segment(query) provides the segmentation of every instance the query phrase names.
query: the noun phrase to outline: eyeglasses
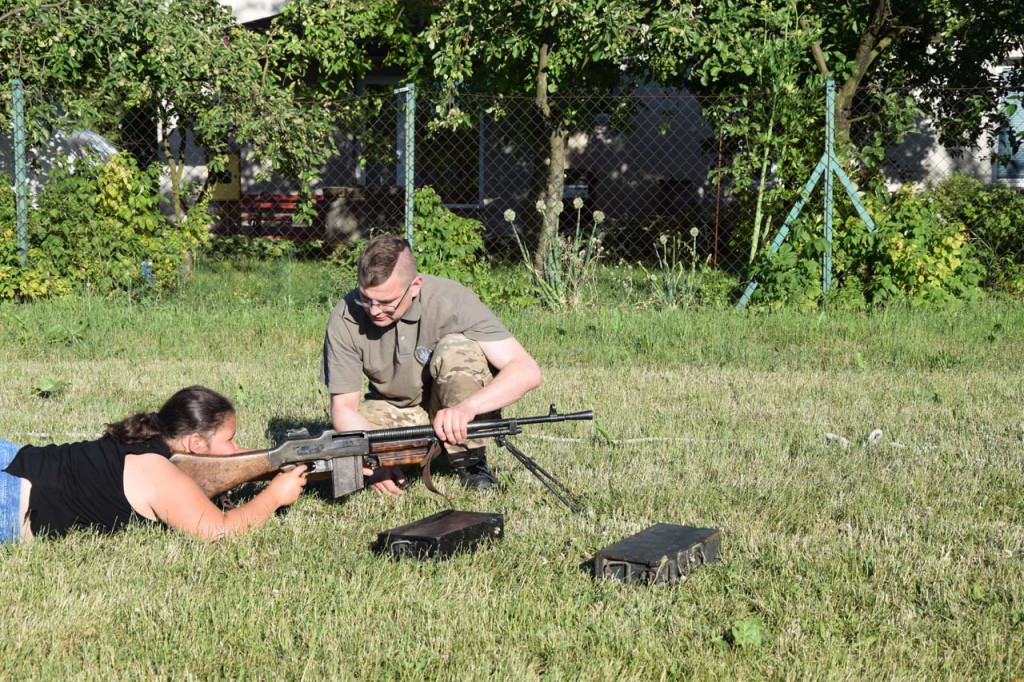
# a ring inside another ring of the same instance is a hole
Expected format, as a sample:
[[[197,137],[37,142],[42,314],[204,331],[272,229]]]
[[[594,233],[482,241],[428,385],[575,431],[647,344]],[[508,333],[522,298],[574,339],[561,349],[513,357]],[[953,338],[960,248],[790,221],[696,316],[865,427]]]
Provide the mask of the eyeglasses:
[[[369,312],[373,307],[377,307],[382,314],[389,315],[393,314],[401,304],[415,281],[415,277],[408,285],[400,298],[394,304],[386,304],[369,300],[363,297],[362,292],[358,293],[355,298],[355,303]]]

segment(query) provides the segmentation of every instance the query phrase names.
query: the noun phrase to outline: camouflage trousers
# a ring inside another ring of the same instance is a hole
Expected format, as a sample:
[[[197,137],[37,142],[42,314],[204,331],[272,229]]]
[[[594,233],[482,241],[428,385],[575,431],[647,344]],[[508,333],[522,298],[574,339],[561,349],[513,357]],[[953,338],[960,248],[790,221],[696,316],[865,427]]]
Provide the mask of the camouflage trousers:
[[[430,424],[438,411],[457,404],[491,382],[493,377],[489,364],[478,343],[461,334],[450,334],[441,338],[433,352],[429,364],[430,374],[433,380],[429,395],[425,396],[426,410],[422,405],[404,408],[395,406],[385,400],[367,399],[360,403],[358,411],[375,428],[394,428]],[[465,466],[472,463],[483,451],[486,440],[469,439],[460,445],[446,445],[449,461],[453,467]],[[500,412],[477,415],[476,420],[500,418]]]

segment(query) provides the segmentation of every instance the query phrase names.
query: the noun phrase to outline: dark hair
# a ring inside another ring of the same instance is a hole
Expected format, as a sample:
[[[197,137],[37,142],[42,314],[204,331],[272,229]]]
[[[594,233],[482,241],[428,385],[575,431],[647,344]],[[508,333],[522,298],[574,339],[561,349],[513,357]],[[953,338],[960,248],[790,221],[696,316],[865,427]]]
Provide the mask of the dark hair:
[[[107,425],[106,434],[120,441],[131,444],[144,442],[158,437],[168,441],[194,433],[209,435],[216,431],[235,412],[235,408],[227,398],[212,390],[201,386],[192,386],[178,391],[165,402],[158,412],[135,414],[119,422]]]
[[[413,261],[413,273],[415,273],[415,260],[409,243],[403,238],[392,235],[382,235],[372,238],[358,259],[358,282],[361,287],[374,287],[382,284],[390,278],[394,271],[399,259],[403,252],[408,252]]]

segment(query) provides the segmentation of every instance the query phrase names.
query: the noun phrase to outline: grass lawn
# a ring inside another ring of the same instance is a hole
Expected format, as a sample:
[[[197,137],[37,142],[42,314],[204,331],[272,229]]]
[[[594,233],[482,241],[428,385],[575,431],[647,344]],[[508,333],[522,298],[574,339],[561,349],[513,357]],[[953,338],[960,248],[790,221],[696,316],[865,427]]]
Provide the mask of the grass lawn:
[[[516,443],[585,498],[589,514],[574,517],[506,453],[491,456],[508,489],[492,496],[463,492],[452,477],[437,477],[459,509],[502,513],[507,537],[490,548],[444,562],[392,562],[369,551],[377,532],[442,510],[445,502],[417,484],[397,502],[364,491],[336,502],[306,494],[290,510],[249,535],[213,546],[158,528],[139,526],[109,538],[86,533],[16,546],[1,557],[0,678],[308,678],[577,679],[779,678],[1016,679],[1024,675],[1024,307],[1005,303],[942,311],[892,310],[873,314],[763,315],[726,310],[658,311],[595,308],[558,316],[534,309],[501,314],[545,370],[545,385],[505,412],[511,416],[593,408],[610,444],[588,422],[533,428]],[[282,424],[326,422],[327,397],[317,381],[323,326],[343,283],[313,265],[286,263],[243,270],[207,266],[177,298],[134,303],[86,298],[0,309],[0,437],[26,444],[95,437],[104,424],[137,409],[151,409],[184,384],[203,383],[232,397],[239,408],[239,442],[260,448]],[[594,581],[578,567],[596,551],[658,521],[722,529],[722,562],[701,568],[678,585],[656,588]],[[68,382],[56,395],[38,395],[47,382]]]

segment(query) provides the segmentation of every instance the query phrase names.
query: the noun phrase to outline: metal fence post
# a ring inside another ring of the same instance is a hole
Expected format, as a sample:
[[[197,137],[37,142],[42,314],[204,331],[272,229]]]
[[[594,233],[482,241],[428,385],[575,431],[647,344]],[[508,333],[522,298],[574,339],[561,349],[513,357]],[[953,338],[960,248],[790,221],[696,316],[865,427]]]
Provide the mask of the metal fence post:
[[[833,192],[834,184],[832,171],[824,174],[824,229],[825,249],[822,255],[822,294],[827,294],[831,287],[832,279],[833,220]],[[825,154],[829,160],[830,166],[836,163],[834,147],[834,121],[835,87],[834,81],[828,80],[826,88],[826,129]]]
[[[840,181],[858,214],[871,233],[877,228],[860,199],[856,185],[852,182],[835,157],[834,142],[834,81],[828,80],[826,87],[826,134],[825,147],[822,155],[812,172],[799,197],[770,245],[770,253],[777,253],[788,235],[791,223],[797,218],[820,179],[825,178],[825,203],[824,212],[826,249],[823,255],[823,271],[822,276],[823,294],[828,292],[832,283],[832,237],[833,187],[835,178]],[[758,286],[757,280],[751,280],[737,303],[736,308],[744,308],[748,305],[752,295]]]
[[[14,169],[15,175],[14,182],[17,235],[19,255],[22,267],[29,267],[28,209],[27,166],[25,144],[25,107],[23,82],[18,77],[11,80],[12,87],[14,158]]]
[[[405,187],[405,219],[406,239],[411,245],[413,241],[413,226],[415,153],[414,149],[415,127],[415,108],[416,86],[411,83],[393,92],[400,97],[399,107],[404,111],[404,118],[400,117],[398,123],[398,145],[397,184]]]

